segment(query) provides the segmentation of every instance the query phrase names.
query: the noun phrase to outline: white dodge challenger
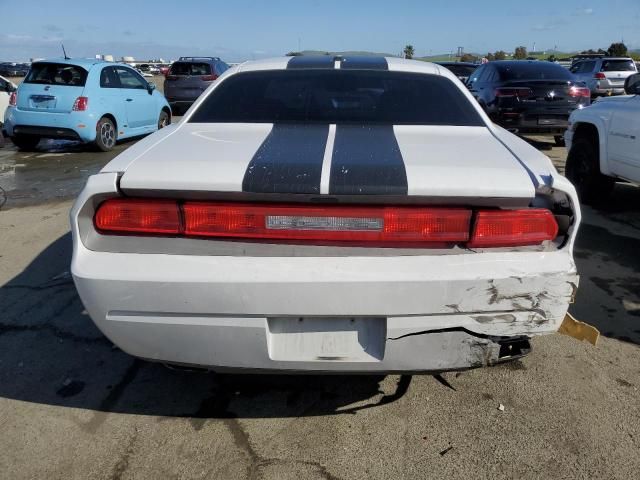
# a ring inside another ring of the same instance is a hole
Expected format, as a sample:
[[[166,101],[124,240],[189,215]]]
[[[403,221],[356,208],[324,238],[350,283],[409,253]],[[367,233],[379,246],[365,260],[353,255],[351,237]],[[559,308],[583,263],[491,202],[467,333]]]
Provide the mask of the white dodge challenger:
[[[510,133],[493,125],[454,74],[433,64],[395,58],[306,56],[248,62],[230,69],[209,87],[180,121],[136,143],[90,178],[71,211],[74,248],[71,271],[80,296],[93,321],[109,339],[130,355],[169,364],[248,372],[431,372],[478,367],[520,357],[530,351],[529,337],[557,332],[577,287],[578,278],[572,252],[581,213],[575,190],[544,155]]]

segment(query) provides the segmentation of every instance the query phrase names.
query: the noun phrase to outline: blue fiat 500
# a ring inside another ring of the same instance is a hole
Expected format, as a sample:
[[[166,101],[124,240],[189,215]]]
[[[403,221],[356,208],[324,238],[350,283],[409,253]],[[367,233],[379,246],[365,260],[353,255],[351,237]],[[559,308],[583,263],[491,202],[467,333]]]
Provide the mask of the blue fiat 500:
[[[33,63],[29,72],[10,100],[5,119],[5,130],[17,147],[26,150],[35,148],[39,141],[44,138],[75,140],[95,144],[100,150],[107,151],[113,148],[119,139],[151,133],[169,124],[171,120],[171,110],[164,96],[155,89],[155,85],[146,81],[140,74],[128,65],[89,59],[56,59]]]

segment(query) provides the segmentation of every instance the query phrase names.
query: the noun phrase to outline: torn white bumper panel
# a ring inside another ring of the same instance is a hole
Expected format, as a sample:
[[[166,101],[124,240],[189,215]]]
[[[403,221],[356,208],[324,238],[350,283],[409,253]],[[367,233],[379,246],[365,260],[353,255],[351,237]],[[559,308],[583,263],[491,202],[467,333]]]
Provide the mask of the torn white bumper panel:
[[[86,250],[79,241],[73,257],[72,272],[81,298],[95,323],[113,342],[131,355],[165,362],[203,366],[215,369],[236,369],[351,372],[428,371],[473,367],[498,361],[498,338],[554,333],[559,328],[577,284],[575,267],[568,251],[483,253],[439,256],[380,257],[244,257],[109,253]]]

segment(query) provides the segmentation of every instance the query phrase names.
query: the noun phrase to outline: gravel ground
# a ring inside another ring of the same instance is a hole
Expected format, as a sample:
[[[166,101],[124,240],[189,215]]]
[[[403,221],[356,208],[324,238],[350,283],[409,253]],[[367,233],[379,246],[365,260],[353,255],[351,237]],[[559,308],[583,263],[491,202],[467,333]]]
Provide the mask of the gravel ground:
[[[605,210],[585,209],[575,254],[582,277],[577,300],[571,311],[577,318],[597,326],[603,334],[598,347],[557,335],[534,339],[534,353],[521,361],[497,367],[435,376],[400,376],[326,377],[218,375],[175,371],[131,358],[111,345],[92,324],[79,300],[68,273],[71,248],[67,214],[73,197],[88,175],[101,167],[111,156],[86,151],[76,146],[45,146],[29,158],[9,147],[0,150],[0,182],[10,199],[0,216],[0,469],[3,478],[120,479],[124,478],[319,479],[418,478],[637,478],[640,461],[640,189],[620,184]],[[565,151],[537,138],[533,142],[563,170]]]

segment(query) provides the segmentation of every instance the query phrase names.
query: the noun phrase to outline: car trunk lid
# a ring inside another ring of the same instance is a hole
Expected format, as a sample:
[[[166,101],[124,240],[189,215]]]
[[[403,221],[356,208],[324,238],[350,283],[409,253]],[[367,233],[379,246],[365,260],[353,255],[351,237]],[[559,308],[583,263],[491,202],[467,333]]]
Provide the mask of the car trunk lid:
[[[529,170],[485,127],[419,126],[397,126],[222,124],[185,124],[136,158],[127,168],[120,181],[120,188],[127,193],[165,194],[196,195],[206,198],[219,198],[226,193],[240,194],[245,198],[273,198],[276,193],[279,200],[301,200],[326,196],[346,196],[361,202],[382,202],[429,197],[440,203],[474,203],[481,199],[495,199],[495,205],[501,204],[501,199],[518,199],[525,204],[536,194]]]

